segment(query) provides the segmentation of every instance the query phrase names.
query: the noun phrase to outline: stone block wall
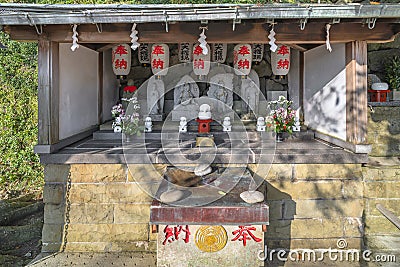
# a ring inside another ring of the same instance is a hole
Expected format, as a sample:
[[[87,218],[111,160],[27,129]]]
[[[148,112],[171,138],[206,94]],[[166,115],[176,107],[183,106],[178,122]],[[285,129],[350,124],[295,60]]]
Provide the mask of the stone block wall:
[[[269,249],[307,249],[336,247],[337,239],[346,239],[349,248],[360,249],[363,245],[362,235],[364,231],[362,219],[364,207],[363,200],[362,165],[352,164],[274,164],[266,178],[267,182],[267,201],[270,207],[270,225],[266,234],[266,243]],[[258,168],[258,173],[263,173],[263,165]]]
[[[371,158],[372,164],[363,168],[365,201],[365,241],[369,249],[383,253],[392,254],[397,254],[398,258],[400,257],[400,230],[395,227],[391,222],[382,215],[376,207],[377,204],[381,204],[387,209],[393,212],[396,216],[400,216],[400,169],[399,160],[395,160],[388,158]]]
[[[156,235],[151,234],[149,222],[150,208],[152,198],[141,189],[142,184],[133,179],[126,165],[116,164],[76,164],[72,165],[45,165],[45,183],[44,192],[45,212],[43,232],[43,252],[52,252],[61,250],[66,236],[67,240],[66,251],[100,251],[104,252],[117,251],[156,251]],[[147,167],[152,168],[151,166],[141,165],[134,166],[130,165],[132,173],[138,172],[147,173]],[[69,197],[69,205],[66,205],[66,193],[69,174],[71,179],[71,187]],[[66,218],[66,208],[70,206],[69,217],[70,222],[66,233],[64,229]]]
[[[156,235],[150,232],[149,215],[152,198],[141,189],[144,185],[150,189],[155,177],[152,165],[130,165],[110,164],[74,164],[72,165],[46,165],[45,170],[45,186],[44,191],[45,213],[45,222],[43,230],[43,252],[53,252],[62,249],[65,238],[66,188],[69,172],[71,179],[69,224],[66,236],[68,241],[65,250],[70,251],[156,251]],[[353,164],[274,164],[267,176],[263,174],[268,170],[268,165],[251,166],[252,170],[268,182],[266,194],[270,208],[270,225],[265,236],[268,248],[325,248],[334,247],[338,238],[345,238],[349,248],[361,248],[364,228],[362,218],[364,210],[362,172],[361,165]],[[133,179],[147,176],[147,182],[141,179]]]

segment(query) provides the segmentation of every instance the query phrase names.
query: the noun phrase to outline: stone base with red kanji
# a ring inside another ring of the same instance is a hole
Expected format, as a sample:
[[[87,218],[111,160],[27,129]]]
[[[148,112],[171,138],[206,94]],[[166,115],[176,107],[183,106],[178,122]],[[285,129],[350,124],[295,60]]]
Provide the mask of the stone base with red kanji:
[[[212,225],[159,225],[158,239],[157,244],[157,266],[173,266],[175,267],[186,266],[260,266],[264,264],[258,257],[259,251],[264,250],[264,235],[261,225],[239,225],[235,226],[231,225],[217,226],[215,232]]]

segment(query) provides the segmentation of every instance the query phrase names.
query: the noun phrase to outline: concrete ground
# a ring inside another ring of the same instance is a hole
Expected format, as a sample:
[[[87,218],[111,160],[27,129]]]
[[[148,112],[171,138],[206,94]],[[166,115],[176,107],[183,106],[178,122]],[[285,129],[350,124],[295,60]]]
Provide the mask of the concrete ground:
[[[156,253],[137,252],[127,253],[74,253],[59,253],[47,255],[41,254],[31,263],[27,266],[33,267],[62,266],[102,266],[106,267],[111,266],[127,266],[150,267],[156,266]],[[376,263],[370,262],[370,264],[354,262],[330,262],[324,261],[322,262],[293,262],[265,264],[268,267],[293,267],[297,266],[312,267],[326,266],[329,267],[382,267],[392,267],[399,266],[399,262],[395,263]],[[258,266],[245,266],[248,267],[260,267]],[[201,266],[205,267],[209,266]]]
[[[28,266],[36,267],[61,266],[89,266],[87,267],[96,266],[127,266],[150,267],[156,266],[156,253],[135,252],[130,253],[59,253],[48,255],[40,254],[35,260],[31,262]]]

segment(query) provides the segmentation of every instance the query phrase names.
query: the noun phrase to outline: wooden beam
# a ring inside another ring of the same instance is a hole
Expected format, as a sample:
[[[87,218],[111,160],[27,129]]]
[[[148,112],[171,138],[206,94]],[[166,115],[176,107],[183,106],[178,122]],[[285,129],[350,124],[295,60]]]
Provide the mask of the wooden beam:
[[[288,46],[301,52],[303,52],[307,51],[307,48],[304,47],[300,45],[296,44],[287,44]]]
[[[113,44],[107,44],[102,46],[96,49],[98,50],[95,51],[99,52],[103,52],[107,50],[113,48],[111,47],[115,46],[115,43],[111,43]]]
[[[357,41],[357,42],[346,43],[346,120],[346,141],[347,141],[353,144],[365,144],[367,140],[367,43],[364,41]]]
[[[232,24],[225,22],[212,22],[208,24],[208,29],[206,32],[208,43],[214,43],[218,42],[227,43],[269,43],[268,36],[270,26],[264,23],[247,21],[236,25],[235,31],[232,31]],[[392,39],[395,34],[399,32],[399,27],[393,23],[377,22],[376,26],[370,30],[366,24],[358,23],[341,23],[332,25],[330,32],[330,39],[332,43],[359,41],[380,42]],[[200,23],[196,22],[181,23],[169,24],[167,33],[164,23],[147,23],[138,25],[139,37],[139,42],[146,43],[173,43],[188,42],[193,43],[197,42]],[[277,42],[288,44],[324,44],[326,35],[325,28],[325,23],[317,22],[308,22],[302,32],[297,21],[291,23],[278,23],[275,28]],[[130,36],[131,24],[103,24],[103,31],[99,33],[95,25],[88,24],[78,26],[79,40],[80,43],[99,43],[112,44],[124,42],[128,44],[131,40]],[[52,40],[58,42],[72,42],[72,31],[70,25],[49,25],[43,27],[43,31]],[[27,26],[9,26],[5,29],[10,33],[12,39],[19,40],[38,40],[39,37],[33,27]]]
[[[53,144],[59,141],[59,84],[58,86],[59,78],[59,54],[58,43],[52,42],[44,39],[40,39],[38,47],[38,125],[38,144]]]

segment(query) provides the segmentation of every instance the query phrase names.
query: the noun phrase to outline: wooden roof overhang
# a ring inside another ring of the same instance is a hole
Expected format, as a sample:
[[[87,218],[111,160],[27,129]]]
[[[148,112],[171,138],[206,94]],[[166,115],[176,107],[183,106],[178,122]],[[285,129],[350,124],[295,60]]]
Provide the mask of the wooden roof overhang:
[[[72,30],[71,25],[78,23],[79,43],[96,44],[96,49],[103,49],[105,44],[109,44],[125,42],[129,43],[132,24],[137,23],[139,42],[146,43],[167,43],[196,42],[200,32],[199,27],[207,23],[208,29],[206,33],[208,43],[220,42],[227,43],[269,43],[268,35],[272,22],[276,23],[274,27],[277,42],[289,44],[321,44],[325,42],[326,33],[325,28],[327,24],[332,24],[330,31],[330,39],[331,43],[357,41],[380,42],[392,41],[400,29],[400,5],[294,5],[112,5],[40,5],[0,4],[1,11],[0,23],[5,31],[9,33],[12,39],[28,41],[45,39],[56,42],[72,42]],[[300,26],[301,21],[305,22],[303,31]]]

